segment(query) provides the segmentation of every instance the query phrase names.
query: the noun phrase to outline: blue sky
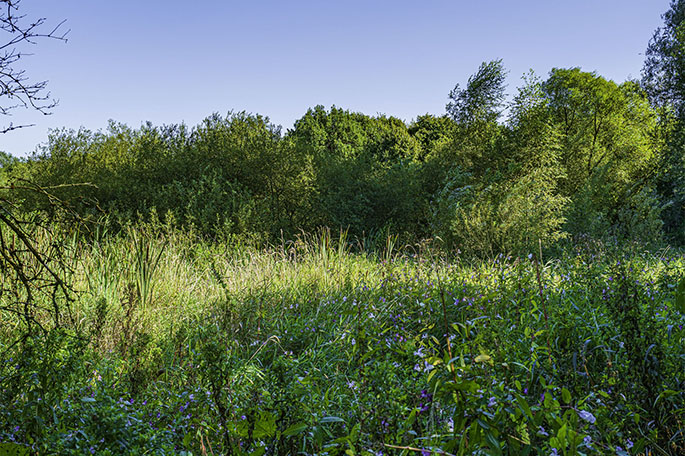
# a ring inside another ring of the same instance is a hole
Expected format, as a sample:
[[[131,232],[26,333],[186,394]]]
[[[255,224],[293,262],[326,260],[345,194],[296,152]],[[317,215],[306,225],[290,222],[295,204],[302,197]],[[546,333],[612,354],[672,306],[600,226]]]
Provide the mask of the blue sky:
[[[136,127],[148,120],[156,124],[184,122],[193,126],[213,112],[244,111],[265,115],[286,130],[313,105],[336,106],[369,114],[390,114],[408,121],[424,113],[443,114],[449,91],[459,82],[462,86],[483,61],[501,58],[509,73],[509,90],[512,94],[529,68],[544,78],[553,67],[580,67],[619,82],[631,77],[639,79],[646,46],[669,6],[669,0],[460,0],[446,1],[430,0],[264,1],[86,0],[22,0],[21,11],[31,17],[46,17],[51,25],[65,19],[70,32],[68,44],[44,41],[31,48],[32,56],[23,64],[32,79],[48,79],[50,92],[61,102],[52,116],[16,111],[12,118],[0,118],[0,124],[30,122],[37,126],[0,135],[0,149],[23,157],[47,140],[49,128],[104,129],[109,118]]]

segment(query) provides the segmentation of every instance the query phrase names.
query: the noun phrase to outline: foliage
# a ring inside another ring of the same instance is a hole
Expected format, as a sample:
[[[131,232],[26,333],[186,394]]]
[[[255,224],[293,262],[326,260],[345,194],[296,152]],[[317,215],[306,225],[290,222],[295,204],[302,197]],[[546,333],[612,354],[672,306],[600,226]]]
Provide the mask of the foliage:
[[[683,242],[683,114],[681,68],[683,2],[675,0],[649,46],[642,87],[633,80],[619,84],[578,68],[553,69],[544,82],[530,72],[510,104],[505,106],[506,72],[500,59],[482,64],[463,89],[456,84],[444,116],[422,115],[410,124],[385,114],[373,117],[335,107],[310,109],[285,134],[264,116],[242,112],[210,116],[197,126],[143,124],[138,130],[112,121],[106,131],[56,130],[35,156],[22,161],[0,152],[0,450],[14,454],[325,454],[329,455],[684,454],[685,421],[685,259],[677,247],[657,250],[666,241]],[[9,68],[16,81],[20,103],[44,110],[43,83],[23,87],[24,75]],[[42,19],[22,30],[15,16],[17,1],[0,1],[8,7],[0,25],[28,37],[62,37],[37,32]],[[13,49],[0,58],[0,69],[15,63],[22,53]]]
[[[643,83],[653,103],[658,106],[673,106],[678,117],[682,118],[685,85],[683,67],[685,63],[682,44],[685,37],[684,33],[683,22],[685,18],[685,3],[680,0],[672,0],[668,11],[663,14],[664,26],[656,30],[648,46],[643,71]]]
[[[574,69],[554,69],[542,86],[552,119],[560,133],[560,160],[565,173],[558,183],[561,194],[571,199],[567,228],[575,236],[583,234],[599,237],[605,228],[612,227],[621,237],[639,238],[641,234],[637,225],[649,226],[650,230],[645,236],[650,243],[661,238],[659,201],[645,197],[650,193],[649,184],[658,165],[662,148],[656,112],[649,105],[643,91],[632,81],[619,85],[593,74]],[[627,195],[641,195],[641,204],[653,205],[640,211],[634,211],[637,197]],[[628,222],[626,212],[631,212],[633,220]],[[637,222],[638,217],[647,217]]]
[[[668,145],[663,154],[660,165],[661,170],[656,180],[660,203],[664,209],[662,217],[665,224],[665,230],[673,241],[682,243],[685,238],[683,227],[683,219],[685,212],[685,195],[683,191],[685,179],[685,154],[683,154],[683,122],[685,118],[684,102],[685,86],[684,76],[685,60],[683,55],[685,3],[679,0],[673,0],[668,11],[663,15],[664,23],[663,27],[656,30],[648,46],[643,71],[642,84],[649,96],[652,104],[660,108],[661,122],[664,126]]]
[[[312,164],[311,185],[311,198],[308,209],[308,216],[314,223],[309,229],[325,226],[347,228],[352,235],[359,236],[379,231],[391,226],[398,232],[420,233],[420,223],[427,197],[420,187],[418,177],[419,168],[413,159],[419,154],[419,146],[415,138],[410,135],[406,125],[398,119],[384,116],[374,118],[333,107],[328,112],[322,106],[317,106],[296,122],[294,129],[288,133],[300,155],[307,157],[306,161]]]
[[[627,256],[571,254],[545,264],[538,257],[496,258],[491,261],[446,261],[430,250],[394,250],[390,239],[386,251],[352,253],[347,237],[333,238],[326,232],[258,250],[245,244],[204,242],[166,225],[143,225],[94,240],[80,239],[72,262],[74,287],[82,291],[74,305],[74,327],[91,336],[88,341],[70,336],[70,328],[31,339],[29,344],[6,351],[6,334],[2,338],[1,382],[0,441],[40,453],[177,454],[410,454],[419,451],[449,454],[584,454],[631,453],[680,454],[685,443],[679,433],[685,416],[683,345],[685,317],[678,309],[685,259],[676,252]]]
[[[505,84],[506,74],[501,59],[481,64],[476,73],[469,78],[466,88],[462,89],[457,84],[449,95],[450,101],[446,108],[449,115],[458,123],[463,125],[481,121],[488,123],[495,122],[501,113],[501,107],[505,98]]]
[[[408,127],[408,131],[417,141],[421,148],[417,158],[421,160],[429,159],[429,155],[450,142],[455,132],[456,124],[451,118],[446,115],[439,117],[427,114],[418,116]]]
[[[2,168],[8,182],[27,180],[50,190],[83,216],[97,217],[105,213],[115,232],[130,222],[147,221],[158,215],[208,238],[240,237],[263,242],[294,239],[298,233],[324,229],[343,230],[362,243],[388,232],[399,235],[403,243],[414,243],[435,235],[468,255],[495,255],[502,252],[526,252],[540,244],[550,246],[571,234],[574,239],[590,236],[598,240],[621,239],[655,245],[663,241],[678,242],[681,218],[678,162],[671,122],[649,106],[645,93],[634,81],[619,84],[577,69],[554,69],[544,82],[530,73],[510,104],[506,124],[498,120],[504,108],[505,72],[501,61],[484,62],[462,90],[458,84],[451,93],[447,116],[420,116],[409,125],[396,118],[381,115],[374,117],[337,108],[312,107],[285,135],[265,117],[246,113],[213,114],[193,129],[182,125],[153,126],[150,122],[136,129],[112,122],[106,132],[53,130],[47,145],[27,161]],[[28,191],[20,196],[22,211],[50,210]],[[664,149],[668,137],[672,145]]]
[[[478,174],[478,168],[468,166],[466,171],[454,167],[442,189],[436,196],[433,215],[433,228],[450,245],[457,245],[462,251],[493,256],[500,252],[521,253],[532,251],[540,242],[547,246],[565,236],[560,229],[564,221],[563,212],[568,200],[557,192],[557,182],[565,175],[559,163],[559,136],[553,124],[548,121],[547,110],[539,81],[531,78],[520,90],[512,105],[510,123],[507,133],[484,161],[492,166],[483,174]]]

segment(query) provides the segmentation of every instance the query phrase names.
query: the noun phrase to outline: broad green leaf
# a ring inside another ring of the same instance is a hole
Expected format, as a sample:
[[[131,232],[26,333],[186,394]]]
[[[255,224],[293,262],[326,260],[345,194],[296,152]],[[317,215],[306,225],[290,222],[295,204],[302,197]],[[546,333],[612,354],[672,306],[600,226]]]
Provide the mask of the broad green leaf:
[[[523,397],[518,394],[514,394],[515,397],[519,406],[522,410],[531,420],[533,419],[533,415],[531,410],[527,402]]]
[[[570,403],[572,398],[570,392],[565,388],[563,388],[562,391],[562,398],[565,403],[568,404]]]
[[[474,361],[478,363],[489,362],[491,362],[492,358],[489,355],[485,354],[481,354],[476,357]]]
[[[277,427],[276,426],[276,419],[274,415],[270,413],[265,412],[260,414],[259,421],[255,425],[253,436],[255,438],[271,437],[271,436],[275,435]]]
[[[307,429],[307,425],[308,424],[300,422],[302,423],[297,423],[290,426],[283,432],[283,435],[288,436],[293,436],[298,434],[302,432]]]
[[[328,417],[324,417],[320,420],[320,424],[331,423],[339,422],[343,422],[345,421],[341,418],[333,416],[326,416]]]
[[[486,435],[486,439],[491,446],[492,446],[493,454],[497,455],[501,455],[502,454],[500,442],[498,440],[490,431]]]

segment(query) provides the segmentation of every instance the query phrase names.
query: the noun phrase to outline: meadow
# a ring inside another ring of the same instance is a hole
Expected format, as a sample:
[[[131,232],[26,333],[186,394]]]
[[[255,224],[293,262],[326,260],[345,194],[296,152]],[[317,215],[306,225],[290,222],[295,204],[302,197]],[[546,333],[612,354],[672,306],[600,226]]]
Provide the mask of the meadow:
[[[487,260],[471,259],[437,249],[429,242],[403,246],[391,235],[373,249],[328,230],[259,248],[232,237],[208,243],[188,232],[149,224],[85,237],[63,235],[65,271],[72,299],[61,302],[59,325],[52,316],[48,292],[30,312],[43,329],[21,339],[27,327],[18,313],[11,313],[9,295],[1,296],[3,324],[0,328],[0,454],[204,454],[453,455],[550,454],[554,455],[627,454],[677,455],[685,453],[685,304],[685,256],[674,250],[648,252],[589,243],[548,259],[540,249],[514,258],[500,255]]]
[[[143,123],[138,127],[111,120],[104,129],[53,128],[33,152],[0,149],[0,456],[45,455],[490,455],[608,455],[685,456],[685,52],[685,0],[673,0],[647,47],[640,80],[617,81],[572,63],[538,76],[531,69],[515,89],[502,59],[486,61],[448,92],[444,113],[420,113],[410,121],[382,113],[369,115],[340,107],[314,105],[286,129],[261,114],[242,111],[214,112],[196,125]],[[40,31],[46,19],[26,20],[17,0],[0,0],[0,31],[10,32],[0,50],[0,117],[19,107],[49,115],[57,103],[46,90],[47,76],[26,77],[23,46],[45,39],[66,40],[59,27]],[[219,60],[232,66],[221,84],[206,84],[213,110],[230,87],[250,95],[232,76],[255,70],[221,51]],[[121,98],[112,113],[150,113],[143,98],[127,105]],[[338,61],[331,70],[346,69],[343,88],[367,85]],[[0,125],[0,135],[27,126],[20,122]],[[179,99],[177,117],[196,117]],[[392,93],[393,105],[407,101],[404,90]],[[450,59],[462,65],[459,52],[449,51]],[[99,117],[80,114],[90,125]],[[449,70],[442,62],[431,73]],[[325,52],[335,58],[337,44]]]

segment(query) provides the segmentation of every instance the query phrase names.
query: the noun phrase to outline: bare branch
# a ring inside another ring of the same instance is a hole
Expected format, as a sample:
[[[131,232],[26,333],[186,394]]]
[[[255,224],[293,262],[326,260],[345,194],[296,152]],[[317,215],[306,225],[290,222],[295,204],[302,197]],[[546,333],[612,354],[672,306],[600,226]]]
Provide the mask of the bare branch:
[[[14,109],[33,109],[45,115],[50,115],[59,102],[50,98],[50,93],[46,91],[47,81],[31,81],[24,70],[15,67],[23,57],[31,56],[21,48],[30,45],[35,45],[40,39],[53,39],[66,42],[69,30],[64,30],[64,20],[48,31],[43,31],[46,21],[45,17],[30,21],[25,21],[26,15],[17,14],[21,0],[0,0],[0,33],[4,32],[9,35],[6,42],[0,42],[0,115],[10,116]],[[0,135],[16,129],[29,127],[33,124],[15,125],[11,123],[6,126],[0,126]]]

